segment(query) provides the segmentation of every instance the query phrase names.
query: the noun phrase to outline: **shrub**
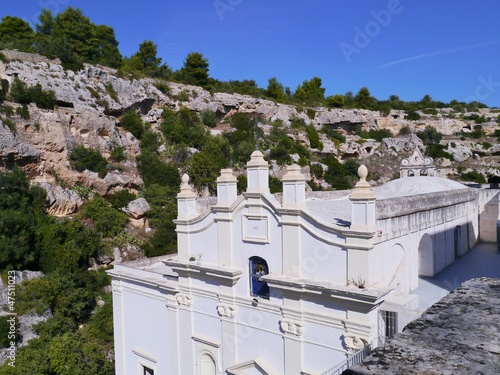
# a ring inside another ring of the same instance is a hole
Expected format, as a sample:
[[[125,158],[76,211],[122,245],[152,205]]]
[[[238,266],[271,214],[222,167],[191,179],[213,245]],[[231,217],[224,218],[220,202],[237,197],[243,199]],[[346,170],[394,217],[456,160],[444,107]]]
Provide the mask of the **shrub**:
[[[160,80],[156,80],[154,83],[154,85],[158,90],[164,94],[168,95],[171,91],[170,87],[166,81]]]
[[[341,143],[345,143],[346,139],[344,135],[337,131],[326,125],[324,125],[322,129],[322,132],[328,136],[337,145]]]
[[[108,82],[104,84],[106,90],[108,94],[115,102],[119,103],[119,100],[118,95],[113,86],[111,82]]]
[[[187,90],[183,90],[178,94],[173,96],[174,99],[180,101],[184,102],[189,101],[190,97],[189,98],[189,93]]]
[[[100,99],[100,95],[94,88],[90,86],[86,86],[86,88],[95,99]]]
[[[314,126],[308,126],[307,128],[306,126],[306,131],[308,138],[310,142],[310,147],[312,148],[316,148],[316,149],[320,148],[320,139],[318,134]]]
[[[465,173],[461,173],[460,176],[461,180],[470,182],[474,182],[482,184],[486,183],[486,180],[484,176],[480,173],[476,171],[472,171]]]
[[[16,134],[16,126],[14,122],[11,119],[7,118],[0,118],[0,119],[3,123],[13,134]]]
[[[202,112],[202,120],[203,124],[212,128],[216,126],[218,121],[216,113],[210,110],[205,110],[203,111]]]
[[[426,126],[426,127],[423,132],[418,132],[417,135],[423,142],[425,144],[438,144],[441,140],[442,138],[442,134],[435,129],[434,127],[430,126]]]
[[[95,229],[105,237],[113,237],[123,230],[127,221],[127,215],[123,212],[119,211],[111,206],[111,204],[107,202],[100,196],[96,196],[83,204],[80,209],[80,217],[91,219],[94,225]]]
[[[23,104],[22,107],[20,107],[16,108],[16,114],[20,116],[21,118],[26,119],[30,119],[30,114],[26,104]]]
[[[112,161],[116,162],[120,162],[125,160],[125,151],[124,147],[120,146],[116,146],[114,147],[113,147],[110,153],[110,157]]]
[[[429,115],[437,115],[438,113],[439,112],[435,109],[433,108],[430,108],[422,110],[423,113]]]
[[[406,119],[411,120],[413,121],[418,120],[421,118],[420,114],[413,110],[411,110],[406,112]]]
[[[9,61],[5,55],[1,52],[0,53],[0,61],[5,62],[9,62]]]
[[[133,110],[128,110],[130,111],[125,112],[120,119],[120,126],[127,130],[134,135],[134,137],[140,140],[142,137],[145,130],[144,125],[140,116],[137,112]]]
[[[486,150],[492,147],[493,145],[489,142],[486,141],[482,143],[483,146]]]
[[[122,190],[115,193],[108,198],[108,200],[112,206],[116,209],[120,209],[128,205],[129,203],[137,198],[134,194],[127,190]]]
[[[453,155],[450,154],[445,151],[445,146],[438,144],[428,144],[425,151],[425,155],[429,156],[433,158],[446,158],[453,161],[454,159]]]
[[[178,188],[180,184],[180,176],[177,168],[171,163],[167,164],[163,162],[153,153],[149,151],[143,151],[141,155],[137,157],[137,166],[146,187],[155,184],[163,186],[169,186],[174,188]]]
[[[106,160],[98,151],[86,148],[82,145],[78,145],[70,152],[69,159],[72,168],[80,172],[82,172],[87,169],[94,172],[98,173],[100,178],[104,178],[107,172],[106,173],[107,164]]]
[[[314,119],[316,115],[316,111],[315,110],[311,108],[307,108],[306,113],[311,120],[313,120]]]
[[[310,171],[312,176],[317,179],[322,179],[324,175],[324,171],[323,168],[320,164],[311,164],[310,167]]]
[[[330,96],[326,98],[326,102],[328,107],[333,108],[343,108],[345,104],[345,99],[343,95],[333,95],[335,96]]]
[[[399,134],[400,136],[404,136],[412,134],[411,133],[411,128],[407,125],[405,125],[400,129]]]
[[[357,133],[361,137],[367,139],[374,139],[379,142],[381,142],[383,138],[392,138],[392,133],[387,129],[382,129],[378,130],[372,129],[368,131],[369,132],[362,130]]]
[[[6,99],[8,91],[9,91],[9,81],[8,81],[5,79],[1,79],[0,82],[0,101],[2,101]]]
[[[53,109],[57,102],[56,96],[54,91],[50,90],[43,90],[42,86],[38,84],[32,87],[28,87],[26,83],[23,82],[16,78],[11,88],[10,93],[12,100],[18,103],[23,104],[28,104],[34,102],[38,107],[46,109]]]

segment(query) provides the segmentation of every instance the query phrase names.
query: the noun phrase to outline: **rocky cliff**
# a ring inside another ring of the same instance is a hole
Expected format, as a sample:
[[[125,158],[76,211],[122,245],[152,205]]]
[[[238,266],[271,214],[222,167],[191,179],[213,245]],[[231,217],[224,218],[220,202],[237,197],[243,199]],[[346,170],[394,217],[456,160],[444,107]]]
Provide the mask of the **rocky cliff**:
[[[500,175],[496,156],[500,154],[500,145],[453,137],[460,132],[471,132],[475,126],[473,121],[463,120],[464,115],[445,109],[433,115],[424,115],[417,121],[408,121],[402,111],[392,111],[387,115],[368,110],[315,108],[311,111],[262,99],[237,94],[211,93],[199,87],[168,83],[168,88],[160,91],[153,79],[121,79],[113,69],[88,65],[78,72],[66,70],[56,61],[40,56],[10,51],[2,51],[8,60],[0,63],[0,79],[5,79],[12,83],[16,77],[30,85],[41,84],[45,90],[54,90],[59,104],[54,110],[43,110],[31,104],[28,108],[31,119],[23,119],[16,114],[11,119],[15,125],[14,131],[4,124],[0,124],[0,165],[19,164],[26,170],[34,181],[50,185],[79,186],[89,188],[104,196],[125,188],[135,190],[143,184],[137,172],[135,158],[140,152],[138,140],[118,125],[120,116],[127,109],[136,109],[154,130],[158,131],[163,107],[178,109],[183,105],[196,112],[208,110],[216,113],[222,123],[235,112],[243,112],[259,117],[265,134],[270,130],[270,123],[280,119],[286,127],[296,117],[319,130],[325,125],[348,135],[345,143],[335,143],[325,134],[320,132],[323,150],[311,150],[321,155],[332,154],[340,160],[349,157],[363,159],[393,155],[393,165],[379,176],[382,182],[392,178],[398,167],[398,161],[422,142],[415,135],[396,137],[404,126],[413,133],[431,125],[447,137],[442,142],[456,161],[465,162],[483,160],[483,170],[491,175]],[[72,147],[81,144],[100,151],[103,156],[109,158],[112,147],[122,146],[128,159],[119,166],[111,163],[107,175],[101,179],[95,172],[77,172],[71,169],[67,156]],[[52,189],[53,213],[61,216],[74,211],[78,205],[64,189]],[[352,132],[360,127],[364,129],[386,129],[396,136],[379,142],[360,138]],[[486,134],[492,134],[497,126],[497,113],[486,108],[480,113],[488,120],[480,125]],[[448,159],[438,160],[443,174],[454,173],[453,166]],[[289,136],[309,146],[309,139],[299,131]],[[15,111],[20,105],[13,103],[5,103]],[[219,126],[211,131],[215,133],[225,130],[224,126]]]

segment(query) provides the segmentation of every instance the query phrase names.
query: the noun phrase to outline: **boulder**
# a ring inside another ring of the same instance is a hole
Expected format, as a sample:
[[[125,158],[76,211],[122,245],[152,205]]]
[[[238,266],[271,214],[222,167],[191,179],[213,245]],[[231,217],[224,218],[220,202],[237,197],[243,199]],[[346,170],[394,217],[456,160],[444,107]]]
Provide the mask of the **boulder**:
[[[145,215],[151,208],[147,200],[141,197],[137,199],[130,202],[126,207],[122,208],[123,211],[130,217],[134,219],[140,219],[144,217]]]

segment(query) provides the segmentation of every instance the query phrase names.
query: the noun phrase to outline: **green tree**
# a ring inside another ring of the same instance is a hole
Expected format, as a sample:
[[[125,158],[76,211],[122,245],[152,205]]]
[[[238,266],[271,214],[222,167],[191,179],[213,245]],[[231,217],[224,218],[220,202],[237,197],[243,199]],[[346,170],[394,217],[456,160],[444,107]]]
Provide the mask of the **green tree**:
[[[365,109],[372,109],[372,110],[376,109],[377,105],[377,100],[373,97],[372,97],[370,92],[368,88],[364,87],[362,87],[355,96],[354,99],[355,106],[358,108]]]
[[[330,96],[326,98],[326,102],[328,107],[333,108],[343,108],[345,104],[345,99],[343,95],[333,95],[335,96]]]
[[[322,86],[322,82],[321,78],[317,77],[313,77],[310,81],[305,81],[300,85],[298,86],[294,94],[296,99],[307,104],[320,104],[324,102],[324,96],[325,88],[321,87]]]
[[[154,184],[176,188],[180,185],[180,176],[176,167],[170,163],[165,163],[159,159],[157,155],[149,151],[143,151],[140,156],[137,157],[137,166],[146,187],[148,187]]]
[[[16,168],[12,171],[0,172],[0,270],[13,269],[21,269],[25,267],[38,268],[38,250],[36,238],[37,228],[42,227],[49,221],[44,211],[46,192],[38,186],[30,186],[30,182],[22,170]]]
[[[209,64],[208,59],[204,58],[202,54],[198,52],[192,52],[187,55],[183,66],[175,75],[176,79],[188,84],[200,86],[205,87],[209,84]]]
[[[267,96],[276,100],[279,102],[283,102],[286,98],[286,96],[283,85],[280,83],[276,77],[273,77],[268,80],[268,84],[266,92]]]
[[[5,16],[0,23],[0,48],[13,48],[25,51],[30,51],[34,42],[35,34],[29,23],[18,17]]]
[[[170,77],[171,73],[171,69],[166,64],[162,64],[162,58],[157,56],[157,46],[152,40],[144,40],[139,46],[138,52],[134,54],[128,59],[123,60],[122,68],[123,72],[134,75],[145,75],[147,76],[166,79]]]
[[[122,57],[119,51],[118,46],[118,42],[115,35],[114,29],[108,26],[104,25],[98,25],[93,28],[93,41],[95,44],[96,51],[95,62],[99,63],[103,65],[112,67],[117,68],[121,66]]]

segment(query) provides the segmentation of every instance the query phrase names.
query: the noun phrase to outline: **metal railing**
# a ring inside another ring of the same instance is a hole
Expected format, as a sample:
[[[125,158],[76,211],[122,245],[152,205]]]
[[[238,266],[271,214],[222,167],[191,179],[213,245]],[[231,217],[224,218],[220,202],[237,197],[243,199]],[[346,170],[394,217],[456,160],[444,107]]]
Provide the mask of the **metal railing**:
[[[360,364],[366,356],[370,353],[373,345],[369,344],[362,349],[355,353],[351,356],[341,363],[321,374],[322,375],[341,375],[343,371],[347,369]]]

